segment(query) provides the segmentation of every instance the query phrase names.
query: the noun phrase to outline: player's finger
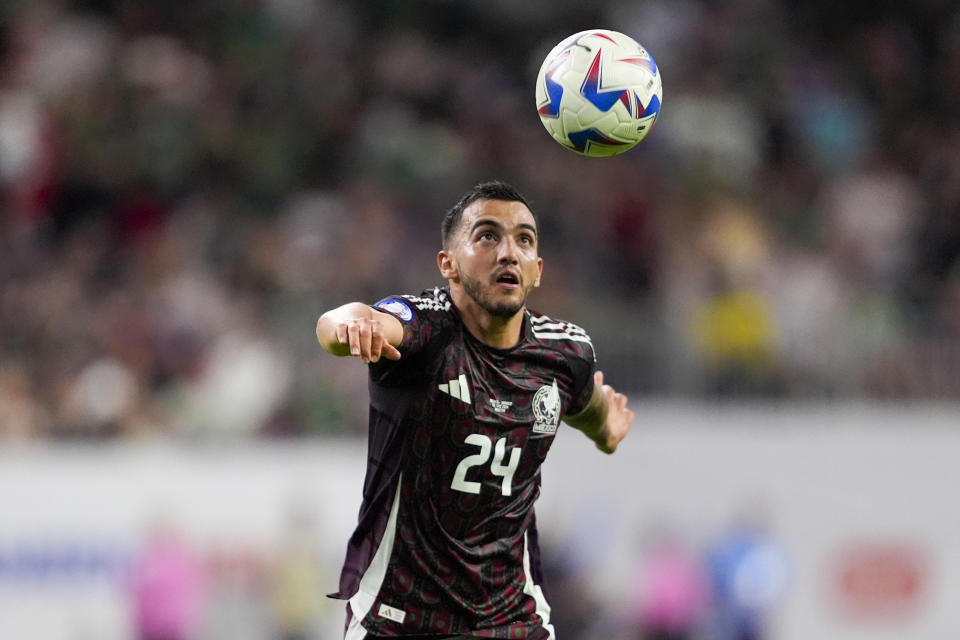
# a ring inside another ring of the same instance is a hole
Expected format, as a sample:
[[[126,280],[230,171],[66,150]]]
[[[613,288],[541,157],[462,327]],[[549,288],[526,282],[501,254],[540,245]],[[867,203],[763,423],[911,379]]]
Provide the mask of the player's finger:
[[[383,342],[382,328],[379,322],[372,322],[370,326],[371,335],[370,352],[370,362],[377,362],[380,358],[384,341]]]
[[[356,322],[350,322],[347,328],[348,341],[351,355],[359,356],[361,352],[360,345],[360,325]]]
[[[374,323],[373,328],[373,335],[375,342],[371,346],[371,351],[372,361],[376,362],[382,357],[397,361],[401,356],[399,351],[392,345],[388,342],[384,334],[383,326],[379,323]]]
[[[392,360],[398,360],[402,357],[398,349],[389,343],[385,341],[383,344],[381,355],[386,358]]]
[[[338,343],[342,344],[346,344],[348,340],[347,330],[347,326],[344,322],[336,325],[335,330],[336,336]]]
[[[597,370],[594,375],[594,379],[595,385],[602,388],[604,378],[603,371]]]
[[[365,363],[370,361],[371,353],[371,345],[372,335],[370,323],[363,322],[359,329],[359,335],[360,357]]]

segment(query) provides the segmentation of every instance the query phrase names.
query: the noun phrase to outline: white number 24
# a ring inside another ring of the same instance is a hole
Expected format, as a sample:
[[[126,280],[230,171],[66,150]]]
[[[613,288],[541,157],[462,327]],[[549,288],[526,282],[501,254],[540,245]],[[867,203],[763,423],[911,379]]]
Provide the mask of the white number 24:
[[[456,468],[451,486],[455,490],[467,493],[480,494],[481,483],[466,480],[466,475],[469,469],[475,466],[484,465],[490,458],[491,448],[493,448],[493,459],[490,465],[491,474],[502,478],[501,489],[502,496],[510,496],[512,492],[512,480],[520,461],[521,448],[517,447],[511,447],[509,460],[503,464],[506,453],[506,438],[499,438],[494,446],[491,438],[482,434],[475,433],[468,435],[464,443],[480,447],[480,451],[464,458]]]

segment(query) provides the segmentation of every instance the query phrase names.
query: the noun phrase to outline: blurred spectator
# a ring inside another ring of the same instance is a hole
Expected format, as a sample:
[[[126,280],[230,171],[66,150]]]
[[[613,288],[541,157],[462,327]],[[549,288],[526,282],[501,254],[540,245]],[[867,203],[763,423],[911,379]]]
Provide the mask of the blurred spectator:
[[[328,606],[323,587],[329,576],[324,572],[318,546],[318,533],[315,520],[316,514],[304,506],[292,507],[287,528],[272,564],[270,580],[274,625],[274,639],[279,640],[322,640],[321,615]]]
[[[198,378],[181,390],[181,396],[171,410],[171,420],[187,433],[201,433],[250,435],[262,427],[278,407],[290,384],[290,366],[284,353],[264,337],[238,331],[228,333],[216,339],[210,349],[206,363]]]
[[[789,578],[789,571],[786,553],[778,541],[773,538],[763,518],[754,511],[740,517],[708,547],[706,560],[711,590],[711,608],[707,625],[707,636],[716,640],[762,640],[769,637],[770,620],[786,594]]]
[[[631,624],[637,630],[631,637],[641,640],[693,640],[703,624],[708,600],[708,587],[705,573],[698,556],[679,539],[679,534],[667,528],[657,528],[645,542],[642,562],[638,575],[638,582],[632,606]]]
[[[599,637],[611,637],[613,632],[611,618],[603,612],[604,607],[602,599],[592,588],[582,567],[575,566],[566,559],[563,550],[553,549],[546,549],[542,557],[544,564],[545,594],[551,606],[550,621],[559,636],[573,640],[586,640]]]
[[[0,370],[0,438],[9,441],[30,439],[43,434],[49,419],[44,408],[37,400],[25,367],[15,362],[6,362]]]
[[[208,550],[206,557],[207,588],[206,593],[203,625],[199,636],[200,640],[219,640],[226,637],[235,640],[261,640],[271,636],[271,622],[267,562],[261,549],[235,537],[222,540]]]
[[[779,390],[779,381],[776,340],[776,332],[772,324],[772,313],[765,299],[755,291],[727,288],[723,282],[718,282],[713,298],[705,301],[694,317],[694,334],[705,361],[706,392],[724,397],[774,393]]]
[[[202,606],[203,575],[200,563],[191,550],[172,526],[168,523],[157,523],[149,534],[133,565],[131,587],[134,615],[134,624],[138,640],[191,640],[198,631]]]
[[[725,396],[775,393],[780,391],[780,356],[773,310],[762,287],[772,270],[772,260],[769,236],[756,211],[744,203],[728,199],[719,199],[705,206],[699,242],[705,265],[705,277],[700,300],[692,315],[692,330],[695,350],[702,362],[707,393]]]

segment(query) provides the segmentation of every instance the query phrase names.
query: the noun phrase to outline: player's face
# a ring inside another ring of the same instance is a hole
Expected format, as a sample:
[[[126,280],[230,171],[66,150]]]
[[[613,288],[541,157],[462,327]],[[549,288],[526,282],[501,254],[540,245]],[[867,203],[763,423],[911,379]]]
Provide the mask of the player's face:
[[[523,203],[494,200],[476,200],[464,210],[454,244],[450,250],[441,252],[441,268],[443,272],[442,257],[447,254],[449,271],[443,273],[453,286],[460,285],[468,296],[481,308],[492,316],[506,318],[512,317],[523,308],[530,291],[539,285],[543,262],[538,253],[538,235],[533,215]]]

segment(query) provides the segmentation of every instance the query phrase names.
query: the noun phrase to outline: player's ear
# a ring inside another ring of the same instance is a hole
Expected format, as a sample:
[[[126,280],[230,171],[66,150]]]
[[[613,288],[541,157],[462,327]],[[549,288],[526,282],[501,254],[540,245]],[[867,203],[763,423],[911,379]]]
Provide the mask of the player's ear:
[[[534,287],[539,287],[541,282],[541,278],[543,269],[543,259],[538,257],[537,262],[538,273],[536,278],[534,282]]]
[[[451,253],[446,250],[441,250],[437,256],[437,262],[441,275],[448,280],[454,279],[458,277],[458,272],[456,268],[455,262],[452,257]]]

